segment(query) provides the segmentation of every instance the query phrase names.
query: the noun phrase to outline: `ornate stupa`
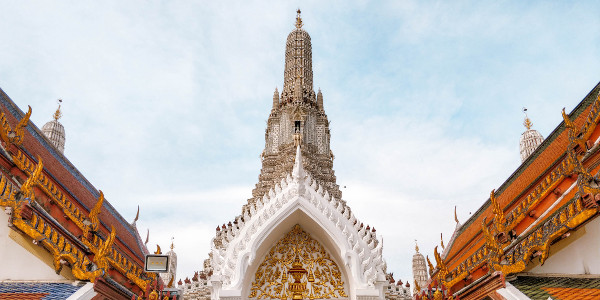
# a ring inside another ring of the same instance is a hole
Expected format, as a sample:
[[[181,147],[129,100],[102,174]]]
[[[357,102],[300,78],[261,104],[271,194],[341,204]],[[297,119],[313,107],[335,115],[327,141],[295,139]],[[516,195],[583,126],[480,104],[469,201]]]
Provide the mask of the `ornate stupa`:
[[[520,154],[522,162],[526,160],[544,140],[543,136],[537,131],[532,128],[532,123],[526,114],[527,110],[525,107],[523,110],[525,114],[524,126],[526,127],[526,131],[522,133],[520,140]]]
[[[170,288],[175,286],[176,285],[176,281],[177,259],[177,255],[174,250],[174,244],[173,239],[170,247],[170,251],[166,253],[169,257],[169,263],[168,272],[166,273],[161,273],[160,276],[162,279],[166,287]]]
[[[385,278],[392,277],[383,258],[383,244],[374,227],[359,220],[341,195],[332,166],[333,158],[330,148],[329,123],[323,107],[323,93],[313,91],[312,57],[310,36],[302,28],[302,20],[298,9],[295,27],[287,37],[283,88],[280,94],[276,88],[265,134],[265,148],[261,155],[262,167],[258,182],[241,213],[230,221],[216,227],[208,259],[203,264],[203,270],[195,273],[191,280],[187,278],[177,285],[184,290],[185,299],[209,300],[278,299],[301,299],[406,300],[411,298],[409,285],[405,287]]]
[[[267,123],[265,148],[261,155],[262,167],[258,182],[248,203],[253,205],[257,197],[261,197],[291,172],[294,162],[296,146],[301,144],[302,154],[304,158],[304,166],[327,191],[332,196],[338,199],[342,197],[333,169],[333,154],[330,148],[330,133],[328,119],[323,107],[323,96],[320,90],[316,94],[313,88],[312,53],[311,39],[309,35],[302,27],[302,20],[298,9],[295,27],[287,37],[285,55],[284,82],[283,89],[280,95],[276,87],[273,97],[273,105]]]
[[[412,264],[413,276],[415,284],[413,288],[415,293],[417,293],[419,289],[426,288],[428,279],[427,268],[424,256],[419,252],[419,248],[417,244],[415,246],[415,254],[413,255]]]
[[[61,107],[60,103],[63,101],[59,98],[59,105],[56,111],[53,116],[53,120],[48,122],[42,127],[42,131],[54,147],[64,154],[65,138],[65,131],[64,126],[58,121],[62,116]]]

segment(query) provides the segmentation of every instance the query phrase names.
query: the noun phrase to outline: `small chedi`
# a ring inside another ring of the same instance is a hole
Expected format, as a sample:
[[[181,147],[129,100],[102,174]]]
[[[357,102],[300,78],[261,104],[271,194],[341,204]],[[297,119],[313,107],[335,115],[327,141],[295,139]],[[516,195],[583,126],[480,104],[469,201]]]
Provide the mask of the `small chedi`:
[[[262,168],[257,185],[238,216],[231,221],[216,228],[216,234],[211,243],[212,249],[201,270],[190,279],[180,280],[177,285],[183,290],[185,299],[358,299],[411,299],[410,283],[395,282],[392,274],[387,272],[383,254],[383,245],[374,228],[359,220],[342,197],[333,169],[333,154],[330,148],[329,124],[324,108],[322,91],[313,91],[312,53],[310,37],[303,27],[299,9],[295,29],[288,35],[286,46],[284,83],[281,95],[276,88],[265,134],[265,148],[261,155]]]

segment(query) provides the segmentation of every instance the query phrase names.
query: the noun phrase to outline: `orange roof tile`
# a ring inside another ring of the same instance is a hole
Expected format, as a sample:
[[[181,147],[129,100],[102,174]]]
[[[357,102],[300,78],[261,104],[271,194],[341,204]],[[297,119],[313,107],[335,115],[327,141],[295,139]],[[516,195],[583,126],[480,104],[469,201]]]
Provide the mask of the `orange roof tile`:
[[[542,289],[546,290],[550,294],[551,294],[553,298],[557,299],[566,300],[591,300],[600,299],[600,290],[596,289],[578,288],[554,288],[551,287]]]

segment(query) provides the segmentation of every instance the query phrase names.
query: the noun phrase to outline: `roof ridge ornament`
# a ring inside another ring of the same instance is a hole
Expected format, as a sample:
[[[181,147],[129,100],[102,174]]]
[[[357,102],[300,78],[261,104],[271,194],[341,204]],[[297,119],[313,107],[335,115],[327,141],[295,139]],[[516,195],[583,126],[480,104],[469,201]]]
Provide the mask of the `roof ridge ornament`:
[[[296,150],[296,154],[294,166],[292,172],[292,176],[294,179],[301,180],[305,178],[306,177],[306,173],[304,170],[302,162],[302,156],[301,152],[300,145],[298,145]]]
[[[136,222],[138,221],[139,217],[140,208],[138,204],[137,208],[137,212],[132,224],[132,226],[136,226]]]

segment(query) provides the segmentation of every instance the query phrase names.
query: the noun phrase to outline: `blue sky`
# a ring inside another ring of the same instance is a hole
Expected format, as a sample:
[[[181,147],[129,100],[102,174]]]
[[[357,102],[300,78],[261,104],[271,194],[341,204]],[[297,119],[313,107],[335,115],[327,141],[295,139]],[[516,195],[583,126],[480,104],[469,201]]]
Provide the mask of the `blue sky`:
[[[336,158],[333,165],[345,198],[359,218],[373,225],[384,239],[384,256],[396,278],[412,281],[411,260],[417,238],[423,253],[430,255],[442,231],[447,242],[454,228],[453,208],[457,204],[459,218],[463,223],[520,164],[518,140],[524,130],[522,108],[526,105],[535,128],[545,137],[561,122],[560,109],[572,110],[600,79],[599,3],[591,1],[572,2],[468,1],[447,2],[393,1],[188,2],[184,1],[59,1],[55,2],[1,1],[3,13],[0,22],[0,87],[22,108],[33,106],[32,120],[41,128],[56,109],[56,98],[63,98],[63,122],[67,136],[65,154],[126,218],[133,220],[138,205],[142,206],[138,228],[150,230],[151,243],[166,246],[174,235],[179,260],[178,277],[192,276],[207,256],[215,227],[237,216],[258,178],[265,128],[275,87],[282,89],[285,39],[293,28],[296,8],[301,7],[304,24],[312,39],[315,90],[321,87],[332,130],[331,146]]]

